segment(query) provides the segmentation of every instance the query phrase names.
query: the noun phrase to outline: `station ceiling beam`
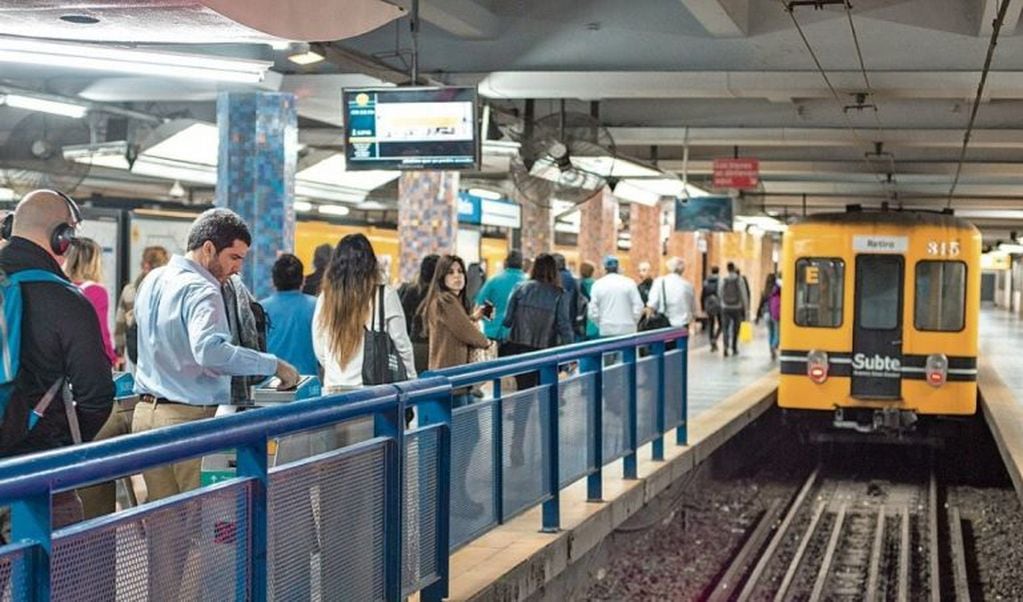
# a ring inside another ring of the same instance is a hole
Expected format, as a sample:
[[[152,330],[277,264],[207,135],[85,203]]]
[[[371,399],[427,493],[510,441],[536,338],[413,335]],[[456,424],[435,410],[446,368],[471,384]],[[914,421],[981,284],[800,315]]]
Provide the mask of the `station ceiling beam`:
[[[680,0],[683,5],[710,35],[717,37],[742,37],[748,35],[749,9],[749,0]]]

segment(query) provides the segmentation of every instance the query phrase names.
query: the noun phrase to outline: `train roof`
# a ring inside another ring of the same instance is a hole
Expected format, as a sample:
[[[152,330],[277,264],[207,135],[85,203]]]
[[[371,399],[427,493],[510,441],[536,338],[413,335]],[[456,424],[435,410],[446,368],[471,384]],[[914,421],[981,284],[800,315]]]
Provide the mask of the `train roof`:
[[[948,214],[935,212],[906,210],[908,211],[853,211],[838,213],[824,213],[812,214],[798,219],[793,225],[892,225],[909,227],[914,226],[925,226],[951,228],[978,231],[972,223],[964,219]]]

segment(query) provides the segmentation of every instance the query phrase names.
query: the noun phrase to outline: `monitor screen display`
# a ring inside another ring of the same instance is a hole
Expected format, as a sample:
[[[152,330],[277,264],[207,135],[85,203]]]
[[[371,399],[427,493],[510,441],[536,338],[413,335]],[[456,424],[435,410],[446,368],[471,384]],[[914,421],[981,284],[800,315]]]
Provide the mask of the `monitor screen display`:
[[[692,197],[684,202],[680,199],[676,201],[675,230],[680,231],[695,231],[699,230],[716,231],[733,231],[733,201],[731,197],[725,196],[705,196],[703,197]]]
[[[440,170],[478,168],[479,151],[475,88],[421,88],[401,88],[345,89],[343,93],[347,170],[381,169]]]

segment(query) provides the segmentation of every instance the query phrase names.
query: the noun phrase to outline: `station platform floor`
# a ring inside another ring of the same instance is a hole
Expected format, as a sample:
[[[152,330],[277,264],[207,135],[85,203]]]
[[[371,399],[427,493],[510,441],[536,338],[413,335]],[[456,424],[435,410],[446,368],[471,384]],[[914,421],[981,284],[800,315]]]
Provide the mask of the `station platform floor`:
[[[708,339],[702,334],[692,335],[689,342],[688,387],[689,445],[676,445],[673,431],[665,435],[665,461],[652,461],[650,443],[639,451],[639,479],[623,480],[621,460],[603,467],[604,501],[587,503],[585,478],[561,491],[561,532],[552,534],[540,532],[540,508],[536,507],[495,528],[456,551],[451,557],[449,600],[523,599],[543,590],[545,584],[600,543],[602,539],[654,497],[706,459],[714,450],[772,406],[777,383],[777,363],[770,359],[765,325],[754,327],[754,341],[739,345],[739,356],[723,357],[721,351],[710,353]]]
[[[979,406],[996,442],[1018,495],[1023,502],[1023,318],[1004,309],[986,306],[981,312],[980,327],[980,354],[978,365]]]

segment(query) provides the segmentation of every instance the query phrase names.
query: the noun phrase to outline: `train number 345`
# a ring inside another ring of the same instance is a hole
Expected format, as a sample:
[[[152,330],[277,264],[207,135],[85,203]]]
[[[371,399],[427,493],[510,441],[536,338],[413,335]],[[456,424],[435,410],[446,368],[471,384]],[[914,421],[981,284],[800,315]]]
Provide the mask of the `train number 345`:
[[[927,254],[932,256],[953,257],[960,255],[961,249],[959,241],[947,241],[943,242],[933,241],[927,242]]]

